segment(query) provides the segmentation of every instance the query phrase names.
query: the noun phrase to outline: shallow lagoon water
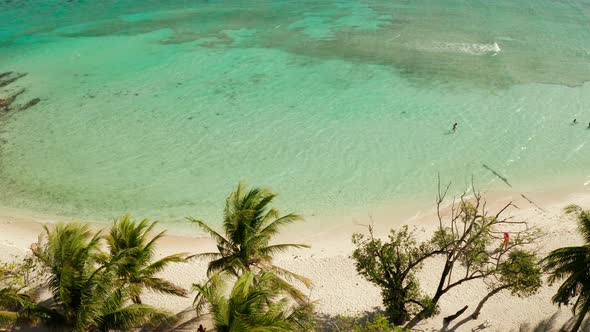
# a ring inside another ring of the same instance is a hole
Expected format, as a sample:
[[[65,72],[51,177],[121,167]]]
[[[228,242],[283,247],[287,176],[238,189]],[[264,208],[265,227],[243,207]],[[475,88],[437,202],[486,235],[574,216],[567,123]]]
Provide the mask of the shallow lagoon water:
[[[28,89],[24,97],[41,97],[41,104],[1,120],[0,175],[0,202],[2,206],[90,220],[104,220],[127,211],[172,223],[190,215],[211,219],[219,216],[225,195],[242,179],[249,184],[269,186],[281,194],[280,207],[307,215],[335,216],[399,204],[403,201],[432,202],[438,172],[458,190],[467,189],[473,175],[481,189],[519,192],[541,190],[557,185],[582,184],[589,180],[590,98],[590,48],[590,1],[527,1],[275,1],[14,1],[0,3],[0,71],[13,70],[29,74],[15,84]],[[510,188],[482,165],[486,165],[508,179]],[[449,131],[454,121],[459,123],[457,133]],[[573,117],[581,123],[570,126]]]

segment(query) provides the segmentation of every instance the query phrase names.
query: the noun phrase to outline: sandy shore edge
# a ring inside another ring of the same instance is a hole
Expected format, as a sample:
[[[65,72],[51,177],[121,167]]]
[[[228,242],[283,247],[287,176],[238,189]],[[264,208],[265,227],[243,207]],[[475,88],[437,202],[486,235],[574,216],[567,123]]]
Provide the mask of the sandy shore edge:
[[[352,233],[365,231],[363,224],[374,223],[378,235],[386,235],[389,228],[405,224],[414,225],[419,238],[427,238],[436,226],[433,208],[416,213],[396,213],[394,209],[364,216],[351,216],[339,223],[329,222],[324,224],[312,218],[305,223],[288,228],[277,237],[277,242],[291,242],[311,244],[312,249],[292,251],[276,257],[276,264],[311,278],[314,284],[309,293],[312,299],[317,301],[317,312],[327,315],[352,315],[374,310],[381,307],[381,297],[378,289],[356,274],[353,261],[350,257],[353,247],[350,240]],[[577,233],[575,221],[564,216],[562,207],[573,203],[590,208],[590,192],[548,194],[527,193],[527,198],[534,198],[535,206],[518,194],[493,193],[485,195],[491,209],[512,200],[519,208],[510,210],[509,214],[517,219],[528,220],[531,224],[544,230],[545,235],[539,244],[540,252],[545,253],[557,247],[580,244],[581,239]],[[544,330],[557,329],[572,316],[569,308],[559,308],[551,303],[550,299],[557,287],[545,285],[538,294],[524,299],[513,297],[508,293],[500,293],[487,303],[480,318],[462,326],[458,331],[469,331],[478,327],[487,331],[517,331],[522,324],[532,326],[553,318],[552,326],[546,326]],[[47,220],[36,220],[28,216],[23,216],[12,210],[0,210],[0,259],[7,261],[26,254],[31,244],[36,241]],[[453,313],[465,305],[475,306],[486,291],[485,284],[474,282],[453,290],[441,302],[441,314],[427,321],[420,327],[424,330],[443,330],[442,317]],[[186,236],[167,235],[160,244],[158,255],[162,256],[177,252],[198,253],[215,249],[213,242],[206,238],[194,238],[192,233]],[[205,279],[206,262],[195,261],[185,264],[177,264],[167,269],[164,274],[166,278],[184,287],[190,288],[191,284]],[[177,312],[190,308],[194,296],[182,298],[147,293],[144,301]],[[420,276],[423,288],[431,293],[436,283],[437,261],[427,263]],[[96,224],[96,229],[105,226]]]

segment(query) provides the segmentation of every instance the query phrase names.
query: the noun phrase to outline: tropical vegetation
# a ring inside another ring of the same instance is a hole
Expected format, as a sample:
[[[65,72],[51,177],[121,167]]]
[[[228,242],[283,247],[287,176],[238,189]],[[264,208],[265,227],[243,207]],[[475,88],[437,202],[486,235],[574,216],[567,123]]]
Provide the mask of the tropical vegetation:
[[[549,281],[551,284],[563,281],[553,297],[552,301],[560,305],[568,305],[573,303],[572,309],[576,317],[575,323],[571,330],[574,332],[579,330],[590,308],[590,210],[584,210],[580,207],[576,205],[571,205],[566,208],[566,213],[575,215],[578,223],[578,228],[584,242],[581,246],[565,247],[553,250],[549,254],[544,260],[544,268],[549,274]]]
[[[209,280],[203,283],[194,285],[193,290],[197,292],[195,303],[199,313],[207,302],[218,331],[241,331],[245,330],[258,331],[310,331],[312,304],[307,297],[296,285],[292,285],[289,281],[296,281],[307,287],[311,286],[310,280],[293,272],[281,268],[273,264],[273,255],[294,248],[308,248],[303,244],[272,244],[272,240],[282,227],[302,219],[299,215],[293,213],[281,216],[278,210],[271,206],[277,195],[266,189],[254,188],[248,191],[242,183],[227,197],[222,224],[223,235],[203,221],[193,218],[188,219],[210,235],[216,243],[218,251],[195,255],[195,257],[210,259],[207,269]],[[225,290],[228,281],[235,282],[230,295],[227,299],[221,295]],[[251,315],[243,315],[247,311]]]
[[[92,232],[88,225],[72,223],[70,224],[58,224],[52,229],[45,227],[45,239],[33,247],[33,253],[46,272],[47,284],[52,295],[53,304],[56,308],[54,315],[65,327],[72,331],[105,331],[117,329],[126,330],[149,323],[162,323],[170,316],[167,312],[151,306],[139,304],[128,304],[128,300],[134,295],[132,288],[122,286],[116,277],[119,265],[127,261],[128,252],[120,252],[113,256],[101,252],[102,232]]]
[[[313,331],[313,305],[309,302],[298,304],[292,304],[290,298],[286,297],[279,291],[281,282],[276,275],[270,272],[263,272],[257,275],[251,270],[240,275],[235,281],[228,295],[228,280],[232,280],[232,276],[224,276],[224,273],[215,274],[210,280],[203,284],[195,284],[195,290],[201,295],[195,307],[199,313],[206,307],[211,315],[216,332],[262,331],[286,332],[297,331]]]
[[[187,254],[173,254],[154,261],[155,252],[157,243],[164,235],[165,231],[160,232],[150,239],[150,235],[157,223],[144,219],[138,222],[133,221],[128,214],[115,220],[106,238],[108,245],[110,257],[118,257],[119,261],[115,266],[115,274],[118,279],[117,283],[122,287],[126,288],[133,302],[141,305],[141,294],[146,289],[157,292],[185,297],[188,295],[186,290],[164,279],[158,277],[157,274],[161,272],[171,263],[185,262]]]
[[[320,317],[318,322],[316,323],[318,331],[333,332],[340,332],[344,331],[353,332],[403,332],[408,331],[390,322],[390,320],[381,312],[358,316],[344,316],[340,315],[333,317],[328,317],[327,319]]]
[[[156,292],[173,296],[188,297],[189,291],[161,277],[162,272],[172,264],[182,263],[192,258],[207,259],[207,278],[193,285],[194,308],[199,317],[207,313],[216,332],[249,331],[302,331],[399,332],[409,330],[438,312],[440,300],[450,290],[475,280],[485,283],[488,289],[472,312],[464,317],[469,305],[444,318],[445,327],[455,331],[471,320],[477,319],[489,299],[503,291],[517,297],[532,296],[543,286],[543,272],[547,272],[549,284],[561,283],[552,301],[560,305],[571,305],[575,316],[570,330],[579,331],[590,309],[590,211],[574,205],[567,207],[566,212],[575,216],[584,243],[578,246],[555,249],[542,261],[532,247],[542,234],[527,222],[504,217],[504,212],[513,206],[510,202],[494,213],[487,210],[485,200],[476,192],[468,199],[463,195],[451,206],[448,219],[440,210],[447,190],[439,190],[437,205],[438,226],[427,241],[418,241],[413,230],[406,226],[392,229],[386,238],[377,237],[370,225],[367,232],[353,235],[354,250],[352,256],[358,273],[381,289],[385,312],[359,317],[338,317],[319,318],[314,312],[314,303],[302,291],[311,285],[310,279],[274,265],[275,254],[291,249],[308,248],[306,244],[276,243],[274,238],[286,226],[301,220],[298,214],[281,215],[273,205],[276,195],[267,189],[257,188],[247,189],[242,183],[227,198],[220,231],[195,217],[188,220],[207,232],[216,243],[217,251],[193,255],[182,253],[159,257],[157,247],[166,232],[154,232],[158,224],[147,219],[137,221],[126,215],[114,220],[108,232],[94,231],[86,224],[74,223],[46,226],[38,242],[32,245],[31,254],[16,262],[0,262],[0,328],[17,325],[45,325],[71,331],[113,331],[164,326],[174,320],[171,312],[143,303],[145,292]],[[429,290],[418,282],[418,274],[426,263],[437,256],[442,265],[436,288]],[[43,289],[50,291],[49,302],[38,296]],[[460,317],[464,318],[451,326],[451,322]]]
[[[0,270],[0,319],[5,325],[24,322],[57,326],[60,330],[87,331],[128,330],[138,327],[169,322],[172,313],[141,303],[140,296],[144,289],[186,297],[185,290],[157,276],[169,263],[185,261],[184,254],[177,254],[154,260],[156,243],[165,233],[160,233],[152,237],[150,234],[156,224],[145,220],[136,223],[128,215],[114,221],[108,236],[92,231],[89,226],[77,223],[58,224],[53,227],[45,226],[45,232],[38,242],[32,246],[32,255],[19,263],[4,263]],[[50,302],[41,304],[36,295],[41,288],[47,288],[51,296]],[[109,251],[102,251],[105,246]]]
[[[483,281],[490,285],[491,290],[482,300],[474,312],[465,320],[458,323],[460,325],[477,317],[488,299],[504,289],[509,289],[517,296],[534,294],[541,287],[541,269],[534,253],[524,250],[526,246],[535,243],[541,234],[536,228],[530,227],[526,221],[515,221],[503,216],[504,211],[511,207],[512,203],[507,204],[495,213],[490,213],[482,196],[475,189],[472,199],[466,199],[464,195],[452,206],[449,219],[444,218],[441,208],[449,188],[439,191],[437,205],[438,226],[430,240],[419,243],[406,225],[398,230],[392,229],[386,241],[375,237],[370,226],[368,235],[359,233],[353,235],[353,242],[356,246],[353,255],[358,273],[381,289],[385,309],[392,322],[410,329],[415,327],[419,322],[434,315],[439,312],[438,304],[441,298],[451,290],[464,284],[476,280]],[[438,285],[430,292],[433,296],[426,296],[416,277],[426,261],[435,257],[442,259],[444,263],[438,278]],[[469,307],[465,306],[455,314],[444,318],[447,324],[465,312]],[[498,235],[508,232],[513,237],[503,238]]]
[[[273,237],[285,226],[301,220],[301,216],[292,213],[281,216],[278,210],[270,206],[277,196],[273,193],[266,189],[258,188],[247,190],[241,182],[235,191],[227,197],[222,223],[224,236],[202,220],[192,218],[188,219],[205,231],[216,241],[218,252],[203,253],[196,256],[209,259],[208,268],[208,275],[221,271],[225,271],[237,276],[245,272],[255,269],[263,271],[270,271],[288,277],[292,277],[307,285],[311,284],[308,279],[286,270],[280,268],[272,264],[273,255],[294,248],[308,248],[308,245],[300,244],[270,244]]]
[[[22,324],[28,324],[37,323],[42,319],[48,319],[51,313],[50,310],[38,307],[36,303],[37,299],[35,288],[38,275],[38,270],[35,261],[32,256],[28,256],[19,261],[11,262],[0,262],[0,328],[10,326],[17,323]]]

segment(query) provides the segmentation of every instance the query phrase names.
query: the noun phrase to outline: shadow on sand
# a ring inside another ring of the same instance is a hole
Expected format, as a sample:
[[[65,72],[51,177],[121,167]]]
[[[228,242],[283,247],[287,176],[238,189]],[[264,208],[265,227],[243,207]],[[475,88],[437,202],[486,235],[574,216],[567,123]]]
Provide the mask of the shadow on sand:
[[[564,313],[561,311],[557,311],[549,317],[538,322],[521,324],[517,332],[542,332],[553,331],[566,332],[570,331],[575,322],[575,317],[572,317],[563,323],[563,319],[559,319],[559,316]],[[473,322],[471,318],[466,318],[454,324],[445,323],[440,331],[443,332],[468,331],[474,332],[483,331],[496,331],[500,326],[492,326],[488,321],[484,321],[475,326],[470,329],[466,328],[464,325],[469,322]],[[582,325],[580,331],[590,332],[590,320],[586,319]]]

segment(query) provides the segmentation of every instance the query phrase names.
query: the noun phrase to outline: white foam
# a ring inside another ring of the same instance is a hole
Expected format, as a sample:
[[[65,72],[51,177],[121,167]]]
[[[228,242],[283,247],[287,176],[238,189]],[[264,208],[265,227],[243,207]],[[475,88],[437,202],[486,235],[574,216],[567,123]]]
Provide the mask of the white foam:
[[[432,52],[459,53],[481,56],[484,55],[497,55],[501,50],[501,49],[497,42],[489,43],[488,44],[482,43],[464,43],[442,42],[432,42],[434,43],[423,44],[419,44],[414,47],[419,50]]]

